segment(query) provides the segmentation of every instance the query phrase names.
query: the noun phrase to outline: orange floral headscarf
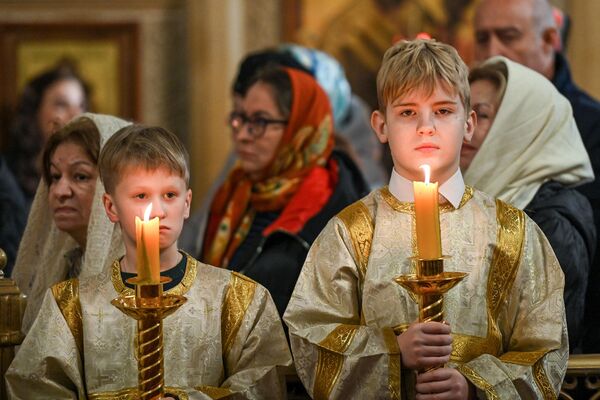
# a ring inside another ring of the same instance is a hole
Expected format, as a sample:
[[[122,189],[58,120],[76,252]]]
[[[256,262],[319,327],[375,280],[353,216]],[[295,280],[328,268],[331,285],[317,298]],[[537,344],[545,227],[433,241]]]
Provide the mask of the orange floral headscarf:
[[[337,179],[337,165],[329,160],[334,145],[333,132],[332,111],[326,94],[313,77],[303,72],[289,68],[283,68],[291,79],[292,103],[288,122],[274,159],[266,168],[268,170],[261,181],[252,182],[239,165],[234,168],[215,196],[211,205],[209,218],[203,250],[203,261],[216,266],[226,266],[237,248],[247,235],[256,212],[283,210],[278,219],[263,231],[264,236],[277,229],[298,233],[309,218],[315,215],[329,199]]]

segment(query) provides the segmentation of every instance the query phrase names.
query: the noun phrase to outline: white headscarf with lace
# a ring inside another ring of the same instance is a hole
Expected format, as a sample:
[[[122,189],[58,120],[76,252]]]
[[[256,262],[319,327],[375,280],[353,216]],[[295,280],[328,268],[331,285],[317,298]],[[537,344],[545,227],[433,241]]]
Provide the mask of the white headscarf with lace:
[[[501,63],[505,65],[508,72],[506,89],[494,121],[482,145],[468,168],[464,173],[464,179],[466,183],[491,195],[522,209],[529,204],[543,183],[552,180],[570,187],[593,181],[594,176],[589,158],[577,128],[569,101],[559,93],[549,80],[535,71],[502,57],[494,57],[484,63]]]
[[[52,285],[66,279],[69,271],[69,264],[65,258],[79,246],[70,235],[56,227],[48,201],[48,185],[42,180],[39,184],[34,198],[24,234],[20,244],[12,276],[23,293],[28,296],[27,305],[22,326],[23,332],[27,332],[35,319],[46,291]],[[111,265],[114,260],[124,254],[121,232],[118,226],[109,221],[102,202],[104,187],[98,177],[87,231],[86,246],[79,276],[81,278],[98,274]],[[82,118],[87,118],[95,124],[100,134],[100,150],[112,134],[131,123],[115,117],[86,113],[76,118],[72,123]]]

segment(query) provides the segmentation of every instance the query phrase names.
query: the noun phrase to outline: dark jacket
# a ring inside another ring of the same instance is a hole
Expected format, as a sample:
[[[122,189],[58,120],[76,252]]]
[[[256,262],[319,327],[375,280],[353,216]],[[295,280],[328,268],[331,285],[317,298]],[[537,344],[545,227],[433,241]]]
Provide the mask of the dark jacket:
[[[596,177],[596,181],[589,183],[578,188],[590,201],[594,210],[600,210],[600,103],[578,87],[572,79],[567,60],[560,54],[556,54],[555,63],[555,72],[552,82],[560,93],[564,95],[569,101],[573,109],[574,118],[582,139],[591,161],[593,170]],[[600,220],[600,214],[595,216],[597,222]]]
[[[0,246],[6,253],[8,260],[7,266],[4,271],[6,276],[10,276],[16,258],[18,246],[26,224],[27,216],[27,209],[25,199],[14,177],[8,167],[4,159],[0,155]]]
[[[334,151],[333,156],[338,163],[339,169],[338,182],[330,198],[323,208],[313,217],[309,219],[301,231],[297,235],[277,230],[266,237],[261,237],[258,243],[250,253],[239,258],[243,260],[240,264],[231,266],[233,270],[238,271],[255,280],[268,289],[277,307],[280,317],[284,313],[309,249],[311,245],[330,219],[347,206],[368,194],[368,187],[359,169],[351,159],[343,153]],[[253,240],[248,237],[244,240]]]
[[[587,198],[574,189],[570,189],[557,182],[549,181],[540,187],[533,199],[525,208],[525,212],[534,220],[544,233],[551,245],[565,275],[565,287],[564,292],[570,351],[575,353],[580,350],[583,327],[583,321],[588,275],[592,258],[596,248],[596,231],[592,222],[592,210]]]
[[[573,115],[592,164],[596,180],[578,188],[581,193],[586,196],[592,206],[593,214],[593,222],[597,232],[600,232],[600,103],[582,90],[573,82],[567,61],[562,54],[557,54],[555,60],[555,72],[552,82],[560,93],[568,99],[573,109]],[[583,353],[600,353],[600,298],[600,251],[597,251],[592,261],[589,274],[585,316],[583,323]],[[598,241],[595,246],[600,247]]]

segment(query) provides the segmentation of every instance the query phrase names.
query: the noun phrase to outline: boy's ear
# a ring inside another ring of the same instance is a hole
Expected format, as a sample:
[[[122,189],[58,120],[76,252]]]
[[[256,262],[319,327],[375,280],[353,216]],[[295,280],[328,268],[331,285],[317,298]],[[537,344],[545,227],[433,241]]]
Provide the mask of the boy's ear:
[[[374,110],[371,116],[371,125],[378,139],[382,143],[388,143],[388,130],[384,114],[378,110]]]
[[[190,212],[192,196],[192,190],[190,189],[188,189],[186,195],[185,204],[184,219],[186,219],[190,216]]]
[[[115,223],[119,222],[118,213],[117,213],[115,204],[112,198],[108,193],[104,193],[102,199],[105,210],[108,217],[111,222]]]
[[[463,142],[467,143],[471,141],[474,133],[475,128],[477,124],[477,116],[475,112],[476,111],[471,110],[467,116],[465,123],[465,133],[463,138]]]

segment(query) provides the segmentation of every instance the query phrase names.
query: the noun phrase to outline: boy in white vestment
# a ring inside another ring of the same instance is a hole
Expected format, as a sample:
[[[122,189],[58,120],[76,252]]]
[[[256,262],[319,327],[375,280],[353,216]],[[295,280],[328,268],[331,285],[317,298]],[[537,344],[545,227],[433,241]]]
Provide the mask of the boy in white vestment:
[[[297,372],[314,399],[336,398],[449,399],[475,399],[556,398],[565,372],[568,348],[563,299],[563,274],[552,250],[540,229],[520,210],[465,185],[459,167],[461,145],[472,138],[476,118],[470,106],[467,67],[452,47],[432,40],[417,40],[397,44],[386,52],[377,80],[379,107],[372,115],[372,125],[381,143],[389,143],[394,166],[389,186],[374,191],[333,218],[312,246],[284,317],[288,326]],[[413,181],[423,181],[422,163],[431,165],[432,181],[440,183],[440,219],[445,271],[469,272],[468,277],[444,296],[444,322],[419,323],[417,299],[393,280],[399,275],[415,273],[416,246]]]
[[[103,199],[107,215],[111,221],[120,225],[125,246],[125,256],[115,261],[111,269],[92,279],[73,279],[59,283],[48,291],[39,314],[7,374],[9,397],[17,399],[49,398],[56,399],[138,399],[138,375],[135,351],[136,322],[111,305],[110,301],[121,294],[133,294],[133,288],[126,283],[126,279],[136,275],[136,245],[135,216],[142,216],[147,204],[152,204],[151,218],[160,218],[159,238],[161,274],[173,280],[164,287],[166,293],[185,295],[188,301],[164,321],[164,354],[166,397],[182,399],[239,398],[244,399],[285,398],[285,388],[279,367],[291,365],[291,358],[279,316],[270,295],[263,287],[244,276],[201,263],[177,249],[177,241],[185,218],[189,216],[191,197],[187,152],[175,135],[161,128],[132,125],[120,130],[107,142],[100,155],[99,166],[106,193]]]

